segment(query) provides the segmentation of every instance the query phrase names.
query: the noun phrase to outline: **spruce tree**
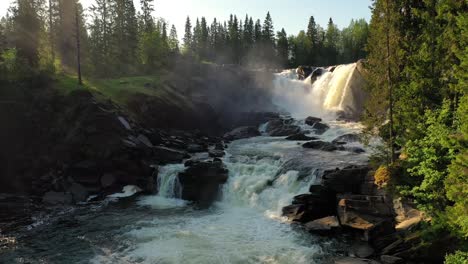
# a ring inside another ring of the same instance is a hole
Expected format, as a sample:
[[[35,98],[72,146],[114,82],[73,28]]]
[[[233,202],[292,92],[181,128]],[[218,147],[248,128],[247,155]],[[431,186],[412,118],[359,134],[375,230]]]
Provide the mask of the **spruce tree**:
[[[289,55],[289,45],[286,32],[283,27],[283,29],[279,32],[277,34],[277,53],[279,60],[280,66],[285,67],[289,66],[288,65]]]
[[[177,54],[178,52],[179,54],[179,42],[177,34],[177,31],[175,25],[172,25],[168,39],[168,43],[169,45],[170,51]]]
[[[185,25],[185,32],[183,40],[184,44],[184,52],[190,54],[192,54],[192,50],[193,44],[192,46],[193,40],[192,27],[191,22],[189,17],[187,17]]]

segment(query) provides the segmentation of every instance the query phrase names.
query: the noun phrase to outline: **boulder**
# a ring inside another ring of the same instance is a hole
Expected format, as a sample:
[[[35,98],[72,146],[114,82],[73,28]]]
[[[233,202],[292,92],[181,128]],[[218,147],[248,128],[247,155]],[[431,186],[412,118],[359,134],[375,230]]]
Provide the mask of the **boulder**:
[[[312,126],[312,130],[318,135],[324,134],[326,131],[330,129],[330,127],[328,125],[318,122],[316,123]]]
[[[201,145],[197,144],[189,144],[187,147],[187,151],[190,153],[198,153],[203,152],[207,150],[207,148]]]
[[[254,137],[256,136],[260,136],[261,135],[257,128],[255,127],[247,126],[243,126],[245,127],[240,127],[235,129],[230,132],[229,132],[224,135],[224,139],[229,140],[236,140]]]
[[[346,134],[341,136],[340,136],[336,138],[332,141],[332,143],[345,142],[345,143],[360,142],[361,140],[360,136],[357,134]]]
[[[307,78],[309,76],[315,71],[316,67],[310,66],[304,66],[300,65],[296,70],[297,75],[299,80],[303,80]]]
[[[344,148],[340,146],[338,146],[334,144],[329,142],[319,141],[310,141],[312,142],[308,142],[302,145],[305,148],[315,149],[324,151],[328,151],[343,150]]]
[[[293,198],[292,205],[283,208],[283,216],[287,216],[289,220],[297,222],[306,223],[318,219],[330,216],[336,214],[336,201],[335,194],[323,187],[318,188],[311,188],[317,191],[309,194],[305,194],[299,195]]]
[[[208,153],[210,157],[216,158],[220,158],[224,156],[225,154],[224,150],[212,149],[214,150],[209,150]]]
[[[183,162],[181,161],[189,156],[186,152],[170,148],[158,146],[157,146],[153,148],[153,153],[156,159],[160,164],[173,163],[178,163]]]
[[[316,140],[319,138],[306,136],[304,133],[299,133],[287,137],[286,140],[297,141],[305,141]]]
[[[323,234],[327,234],[331,232],[340,227],[339,221],[338,220],[336,216],[330,216],[323,218],[314,220],[305,224],[305,227],[307,231],[314,233]]]
[[[361,242],[356,242],[352,245],[351,250],[351,254],[357,257],[362,258],[366,258],[370,257],[374,254],[375,250],[367,243]]]
[[[312,84],[321,76],[326,72],[328,71],[322,68],[317,68],[311,73],[310,77],[311,81],[311,85]]]
[[[76,203],[82,202],[86,201],[89,194],[86,188],[81,185],[77,183],[73,183],[68,190],[71,194],[73,198],[73,202]]]
[[[345,147],[345,150],[353,153],[359,154],[367,152],[362,148],[358,147]]]
[[[68,205],[72,203],[73,199],[72,195],[70,193],[60,192],[55,192],[51,191],[46,193],[45,193],[42,199],[42,202],[46,204],[53,205]]]
[[[277,119],[275,120],[269,121],[267,125],[266,126],[265,132],[270,136],[275,137],[279,137],[288,136],[300,133],[301,130],[299,126],[293,124],[294,120],[290,119]]]
[[[322,121],[322,119],[320,118],[310,116],[305,119],[305,123],[310,126],[312,126],[317,123]]]
[[[195,161],[189,164],[189,167],[183,172],[179,173],[178,178],[182,186],[182,199],[195,202],[202,207],[208,207],[219,195],[220,186],[226,182],[228,178],[228,171],[222,162],[218,160],[210,162],[199,162]]]
[[[322,179],[323,184],[332,190],[337,193],[354,193],[359,194],[361,191],[361,185],[365,182],[370,169],[368,166],[357,166],[354,165],[343,168],[344,169],[328,170],[323,172]]]

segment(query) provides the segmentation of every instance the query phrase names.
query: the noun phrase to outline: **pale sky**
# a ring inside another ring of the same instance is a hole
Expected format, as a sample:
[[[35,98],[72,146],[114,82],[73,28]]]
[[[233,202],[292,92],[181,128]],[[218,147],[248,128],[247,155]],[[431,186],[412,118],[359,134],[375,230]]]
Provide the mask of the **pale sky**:
[[[276,31],[280,31],[283,26],[288,34],[296,34],[301,30],[305,30],[310,16],[313,15],[318,23],[324,27],[326,26],[330,17],[332,17],[335,23],[341,28],[348,26],[351,19],[365,18],[369,22],[371,14],[369,7],[371,4],[371,0],[238,0],[234,1],[218,0],[156,0],[154,16],[165,18],[171,24],[175,24],[177,28],[179,38],[183,36],[185,20],[188,14],[194,25],[195,18],[205,16],[209,25],[216,16],[220,21],[228,20],[231,13],[236,15],[244,20],[246,13],[255,19],[259,18],[263,21],[268,10],[271,13]],[[0,0],[0,16],[4,16],[8,8],[13,0]],[[96,1],[94,0],[80,0],[84,7],[89,7]],[[136,6],[139,7],[139,0],[134,0]]]

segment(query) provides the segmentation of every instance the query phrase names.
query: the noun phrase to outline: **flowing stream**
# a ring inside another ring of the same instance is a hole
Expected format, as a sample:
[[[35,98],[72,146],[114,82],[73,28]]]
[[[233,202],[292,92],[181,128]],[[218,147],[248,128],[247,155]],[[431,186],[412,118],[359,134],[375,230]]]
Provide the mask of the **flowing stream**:
[[[9,251],[0,257],[10,263],[218,263],[327,263],[332,257],[346,253],[346,242],[311,235],[300,228],[290,224],[281,215],[281,209],[290,204],[294,196],[308,192],[309,185],[319,182],[322,170],[367,162],[368,154],[357,154],[345,151],[327,152],[302,148],[297,142],[265,136],[231,142],[224,160],[229,171],[229,181],[223,186],[222,197],[208,210],[197,210],[180,198],[181,188],[176,175],[185,169],[182,164],[173,164],[162,167],[158,176],[159,195],[107,201],[75,208],[63,217],[57,214],[53,221],[39,216],[36,225],[17,235],[17,249]],[[309,80],[299,81],[294,79],[292,73],[288,71],[278,75],[275,82],[276,102],[298,119],[297,123],[306,130],[311,128],[301,119],[309,115],[325,117],[331,129],[318,137],[328,142],[341,135],[359,132],[361,128],[360,124],[332,121],[333,111],[354,107],[352,98],[348,98],[352,93],[355,64],[339,66],[333,73],[327,72],[311,86]]]

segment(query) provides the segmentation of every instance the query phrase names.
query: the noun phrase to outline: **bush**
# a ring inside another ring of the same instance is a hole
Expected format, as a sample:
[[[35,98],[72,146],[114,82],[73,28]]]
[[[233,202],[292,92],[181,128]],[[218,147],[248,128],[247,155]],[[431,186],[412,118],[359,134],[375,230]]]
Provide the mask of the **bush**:
[[[464,264],[468,263],[468,252],[458,251],[453,254],[447,255],[445,259],[445,264]]]
[[[385,165],[381,165],[377,170],[374,175],[374,180],[376,185],[380,188],[387,186],[387,185],[391,179],[391,171],[389,167]]]

